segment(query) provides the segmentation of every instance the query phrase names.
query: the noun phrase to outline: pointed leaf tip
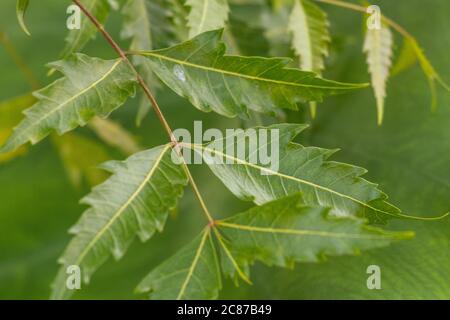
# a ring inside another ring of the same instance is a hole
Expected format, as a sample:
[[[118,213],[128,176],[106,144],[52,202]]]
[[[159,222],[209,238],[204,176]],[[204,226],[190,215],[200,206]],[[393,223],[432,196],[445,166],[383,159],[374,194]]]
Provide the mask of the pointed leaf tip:
[[[268,58],[225,55],[225,45],[221,38],[223,29],[203,33],[190,40],[166,49],[151,51],[133,52],[146,57],[151,64],[153,70],[162,81],[179,95],[189,99],[194,106],[205,112],[214,111],[224,116],[231,117],[237,116],[245,117],[249,109],[258,112],[270,114],[276,114],[281,109],[298,110],[298,102],[313,101],[322,101],[324,97],[366,87],[366,84],[360,84],[342,83],[320,78],[315,73],[287,67],[285,58]],[[202,90],[191,90],[194,85]]]
[[[31,36],[31,34],[25,22],[25,15],[29,5],[29,0],[17,0],[16,7],[16,13],[18,20],[19,23],[22,29],[25,33],[26,35]]]
[[[54,130],[60,135],[72,130],[79,126],[84,126],[95,116],[105,117],[123,104],[127,99],[135,94],[136,77],[131,69],[121,59],[111,60],[104,60],[87,56],[83,54],[70,55],[67,59],[50,64],[63,74],[63,77],[33,94],[39,101],[24,112],[25,117],[16,128],[0,152],[4,152],[14,150],[28,142],[35,144],[49,135]]]

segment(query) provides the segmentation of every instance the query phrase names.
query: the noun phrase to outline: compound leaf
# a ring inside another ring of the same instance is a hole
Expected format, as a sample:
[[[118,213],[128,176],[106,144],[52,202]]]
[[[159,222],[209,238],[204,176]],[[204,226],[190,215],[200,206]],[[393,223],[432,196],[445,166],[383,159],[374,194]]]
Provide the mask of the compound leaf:
[[[386,96],[386,84],[390,73],[390,69],[392,62],[392,56],[393,36],[388,26],[381,24],[379,28],[368,28],[366,35],[363,50],[367,56],[367,61],[371,77],[371,81],[377,104],[377,121],[380,126],[382,124],[384,113],[384,100]]]
[[[201,235],[147,275],[138,286],[136,290],[139,293],[147,293],[151,299],[216,299],[221,288],[221,278],[218,260],[216,252],[211,236],[211,232],[208,227]]]
[[[297,110],[297,103],[303,101],[321,101],[324,96],[334,94],[346,92],[350,90],[366,87],[366,84],[349,84],[336,82],[319,78],[313,73],[285,67],[291,60],[286,58],[269,58],[232,56],[224,55],[226,47],[221,40],[223,30],[215,30],[206,32],[186,42],[167,49],[145,52],[135,52],[148,58],[152,65],[152,69],[162,81],[178,94],[189,99],[194,106],[205,112],[214,111],[224,116],[233,117],[237,115],[247,117],[247,109],[273,114],[281,108]]]
[[[122,59],[112,60],[103,60],[86,56],[82,54],[76,54],[67,59],[49,64],[49,66],[58,70],[66,76],[33,94],[40,100],[24,112],[26,117],[14,130],[13,134],[2,148],[0,152],[12,151],[29,141],[34,144],[46,137],[54,129],[60,135],[79,126],[83,126],[96,115],[106,117],[114,110],[123,104],[129,97],[134,95],[136,78],[130,67]]]
[[[176,207],[177,203],[183,192],[183,188],[187,183],[187,179],[184,169],[171,160],[172,149],[169,144],[135,154],[123,162],[111,161],[106,163],[102,166],[113,174],[108,180],[93,189],[92,193],[82,199],[82,203],[91,206],[85,212],[75,226],[70,230],[75,236],[69,244],[59,261],[62,265],[55,281],[52,295],[52,299],[62,299],[70,297],[73,291],[66,289],[66,270],[68,266],[75,265],[80,267],[84,281],[88,282],[93,272],[100,267],[112,254],[116,260],[121,258],[137,234],[141,241],[147,241],[156,231],[162,231],[169,212]]]

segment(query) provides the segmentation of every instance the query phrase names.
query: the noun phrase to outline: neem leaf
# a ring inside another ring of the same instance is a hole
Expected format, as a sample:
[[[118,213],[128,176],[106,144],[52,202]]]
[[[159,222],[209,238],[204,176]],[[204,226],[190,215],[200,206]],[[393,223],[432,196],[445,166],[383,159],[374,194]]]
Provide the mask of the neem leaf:
[[[385,224],[389,218],[415,218],[402,214],[399,209],[387,202],[387,197],[376,185],[360,177],[366,173],[365,169],[348,164],[331,161],[327,160],[337,150],[331,150],[314,147],[305,147],[290,141],[308,126],[295,124],[279,124],[268,127],[261,127],[244,130],[238,130],[221,140],[217,140],[207,145],[185,145],[201,153],[214,174],[218,177],[232,193],[241,199],[254,202],[259,205],[295,193],[302,192],[305,203],[312,206],[316,205],[332,208],[332,213],[337,216],[365,217],[372,223]],[[273,152],[279,152],[278,158],[273,155],[272,164],[265,160],[263,164],[260,154],[268,151]],[[252,136],[257,139],[250,144],[245,142]],[[261,135],[261,131],[266,131],[267,135]],[[235,146],[242,151],[235,152]]]
[[[85,15],[81,13],[79,17],[80,19],[80,28],[76,29],[70,30],[65,40],[66,41],[66,45],[61,54],[62,59],[68,58],[71,54],[82,51],[82,50],[90,40],[95,39],[98,30]],[[80,3],[102,24],[104,24],[109,16],[112,9],[117,9],[118,6],[115,1],[109,0],[80,0]],[[68,11],[68,13],[74,14],[74,11]],[[74,18],[78,18],[76,15]]]
[[[167,49],[145,52],[135,52],[148,58],[152,65],[152,69],[162,81],[178,94],[189,99],[191,103],[199,109],[206,112],[213,111],[225,116],[232,117],[239,115],[246,118],[248,109],[256,111],[274,114],[280,108],[297,110],[297,103],[303,101],[321,101],[324,96],[341,93],[367,86],[363,84],[349,84],[336,82],[319,78],[313,73],[285,67],[291,60],[286,58],[271,58],[232,56],[225,55],[225,46],[221,39],[223,30],[214,30],[202,34],[186,42]]]
[[[307,71],[319,73],[324,69],[324,59],[328,54],[328,45],[331,40],[330,35],[328,30],[329,24],[326,13],[317,6],[309,1],[305,0],[296,0],[290,18],[289,28],[293,36],[292,43],[293,48],[298,56],[300,57],[301,69]]]
[[[156,300],[160,299],[181,299],[185,300],[200,299],[216,299],[221,288],[221,280],[220,269],[216,252],[211,236],[211,231],[208,227],[196,239],[186,246],[173,256],[164,262],[147,275],[137,287],[136,292],[141,293],[147,293],[149,297]]]
[[[171,145],[165,145],[138,153],[123,162],[111,161],[106,163],[102,166],[113,174],[108,180],[93,189],[92,193],[82,199],[82,203],[91,206],[85,212],[75,226],[70,230],[75,236],[69,244],[59,261],[62,265],[53,286],[52,299],[68,299],[73,292],[66,287],[66,270],[68,266],[75,265],[80,267],[84,281],[88,283],[92,274],[112,255],[117,260],[121,258],[136,235],[143,241],[148,241],[156,231],[162,231],[169,212],[176,207],[177,203],[183,192],[183,188],[187,183],[187,179],[184,169],[171,160]]]
[[[27,9],[29,5],[29,0],[17,0],[16,9],[16,14],[20,25],[23,31],[29,36],[31,36],[31,34],[28,29],[25,23],[25,14]]]
[[[293,36],[292,42],[292,46],[295,52],[300,58],[300,65],[302,70],[315,72],[320,75],[324,67],[324,57],[328,56],[328,48],[331,38],[328,30],[329,24],[326,13],[319,7],[307,0],[295,0],[294,6],[292,10],[289,22],[289,29]],[[316,113],[316,102],[310,102],[311,116],[314,118]]]
[[[321,207],[313,207],[306,205],[300,194],[295,194],[268,203],[260,207],[254,207],[247,211],[216,222],[216,227],[226,243],[229,250],[241,270],[248,270],[250,265],[257,260],[269,265],[292,268],[296,262],[319,262],[330,256],[351,255],[360,253],[360,251],[389,245],[392,241],[411,238],[415,233],[409,232],[389,232],[364,225],[364,220],[351,217],[336,217],[331,214],[329,209]],[[222,263],[228,275],[234,276],[236,271],[228,266],[228,260],[222,254]]]
[[[390,69],[392,62],[392,56],[393,36],[388,26],[381,24],[379,28],[369,28],[366,33],[363,51],[367,54],[367,61],[371,77],[371,81],[377,103],[377,121],[380,126],[382,124],[384,112],[384,100],[386,96],[386,84],[390,73]]]
[[[79,126],[83,126],[95,116],[106,117],[113,111],[122,105],[129,97],[134,95],[136,78],[130,67],[122,59],[112,60],[103,60],[96,58],[92,58],[82,54],[76,54],[67,59],[49,64],[49,66],[61,72],[65,76],[33,94],[40,100],[34,105],[25,111],[26,118],[15,128],[13,134],[2,148],[0,152],[11,151],[28,142],[35,144],[44,138],[54,130],[60,135]]]
[[[192,38],[204,32],[225,27],[225,24],[228,19],[229,8],[227,0],[187,0],[185,5],[191,7],[188,17],[189,37]]]
[[[357,254],[362,250],[385,246],[396,240],[411,238],[414,234],[410,232],[389,232],[366,226],[364,220],[351,217],[336,217],[329,214],[329,209],[306,206],[300,194],[295,194],[251,209],[223,220],[219,220],[208,226],[196,239],[160,265],[147,275],[135,290],[139,293],[147,293],[151,299],[216,299],[221,286],[221,271],[226,275],[233,277],[238,275],[249,283],[248,277],[250,265],[257,260],[269,265],[275,265],[283,267],[292,267],[295,262],[318,262],[329,256]],[[219,247],[220,259],[219,263],[215,247]],[[212,233],[216,236],[216,242],[211,241]]]
[[[168,7],[171,3],[166,0],[154,0],[150,1],[144,0],[128,0],[123,7],[122,13],[124,18],[123,27],[121,34],[122,39],[131,39],[130,50],[151,50],[169,46],[177,42],[176,33],[173,23],[171,13]],[[153,73],[148,60],[143,57],[137,56],[133,57],[134,64],[138,67],[139,72],[144,79],[147,85],[154,91],[160,88],[161,84]],[[151,108],[146,96],[142,96],[140,102],[136,120],[136,124],[139,126]]]

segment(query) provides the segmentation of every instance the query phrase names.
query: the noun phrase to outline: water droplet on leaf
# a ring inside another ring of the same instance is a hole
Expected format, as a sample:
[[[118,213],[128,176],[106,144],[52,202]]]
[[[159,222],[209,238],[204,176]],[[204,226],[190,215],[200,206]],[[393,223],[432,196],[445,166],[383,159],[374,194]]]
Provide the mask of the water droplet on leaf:
[[[186,80],[185,72],[184,72],[183,68],[179,65],[175,65],[173,69],[173,72],[176,77],[183,82],[187,81]]]

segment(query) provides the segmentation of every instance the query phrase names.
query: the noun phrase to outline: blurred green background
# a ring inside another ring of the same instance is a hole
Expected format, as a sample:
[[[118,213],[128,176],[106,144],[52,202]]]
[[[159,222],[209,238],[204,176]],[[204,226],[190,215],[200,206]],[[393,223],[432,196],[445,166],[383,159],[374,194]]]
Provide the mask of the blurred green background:
[[[376,126],[375,102],[370,89],[329,99],[319,106],[318,118],[300,141],[306,144],[342,149],[334,159],[362,166],[369,170],[367,178],[380,184],[394,203],[410,214],[428,216],[444,213],[450,209],[450,95],[439,88],[438,112],[430,113],[430,95],[425,78],[417,65],[389,81],[385,122],[381,128]],[[299,264],[292,270],[270,268],[257,264],[252,271],[253,286],[241,285],[238,289],[228,280],[220,298],[311,299],[450,299],[450,219],[434,222],[413,222],[397,221],[390,224],[389,228],[414,230],[418,234],[414,240],[396,244],[388,248],[364,252],[361,256],[333,258],[322,264]],[[68,228],[74,224],[85,208],[77,203],[90,187],[74,188],[70,182],[55,148],[48,139],[29,149],[26,154],[0,166],[0,299],[47,299],[58,267],[56,261],[69,240]],[[164,232],[143,245],[136,241],[124,258],[118,262],[110,260],[94,275],[91,285],[85,287],[74,297],[79,299],[142,298],[133,294],[134,287],[150,270],[169,256],[201,229],[204,220],[191,191],[187,189],[178,211],[169,221]],[[54,79],[46,77],[45,63],[56,60],[64,44],[66,11],[69,1],[40,0],[32,1],[27,18],[33,36],[29,38],[20,30],[15,19],[15,0],[3,0],[0,4],[0,27],[9,37],[41,83],[46,84]],[[434,66],[446,80],[450,82],[450,0],[387,0],[371,2],[379,5],[385,14],[401,24],[416,37]],[[367,82],[369,78],[362,49],[361,14],[323,5],[330,16],[332,31],[335,41],[325,77],[350,82]],[[169,91],[164,91],[157,95],[168,119],[174,128],[192,128],[194,120],[203,120],[205,127],[237,127],[240,121],[202,113]],[[206,167],[194,167],[194,173],[211,210],[217,216],[229,215],[249,205],[235,200]],[[150,147],[166,142],[166,137],[154,115],[150,114],[139,129],[134,124],[139,99],[134,99],[111,116],[136,135],[143,146]],[[27,93],[31,90],[20,72],[2,47],[0,47],[0,101]],[[372,264],[380,265],[382,274],[382,290],[368,290],[366,286],[366,267]],[[85,49],[85,53],[103,58],[115,57],[114,53],[100,37]],[[120,22],[116,13],[108,22],[107,27],[118,39]],[[290,114],[289,122],[302,121],[303,114]],[[111,158],[124,158],[114,150],[108,150]],[[396,38],[397,54],[402,40]],[[90,135],[86,128],[76,131]]]

